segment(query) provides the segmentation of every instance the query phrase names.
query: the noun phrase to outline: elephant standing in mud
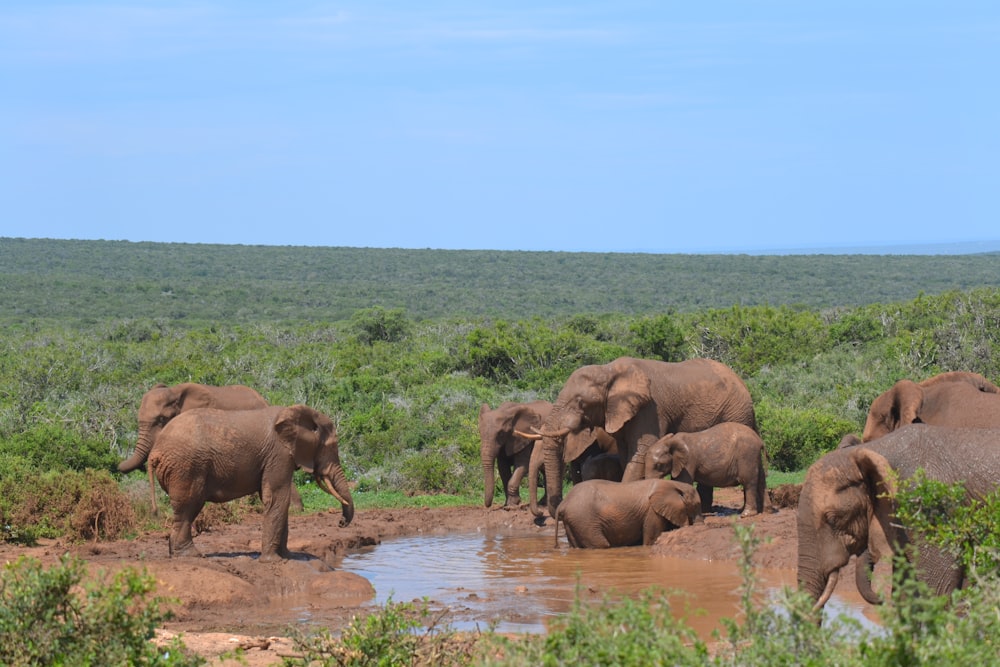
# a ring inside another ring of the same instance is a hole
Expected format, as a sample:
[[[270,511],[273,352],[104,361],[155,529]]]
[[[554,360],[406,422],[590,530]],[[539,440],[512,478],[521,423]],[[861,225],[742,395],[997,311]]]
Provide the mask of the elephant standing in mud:
[[[861,596],[875,605],[881,599],[872,589],[870,575],[874,563],[898,552],[912,540],[918,548],[917,575],[935,594],[945,594],[965,585],[965,575],[953,554],[916,539],[894,520],[896,479],[909,479],[921,467],[930,479],[949,484],[963,481],[969,501],[980,500],[1000,486],[1000,429],[958,428],[913,424],[900,428],[872,442],[839,448],[823,456],[809,468],[800,493],[797,513],[799,586],[814,598],[818,609],[828,601],[837,583],[840,569],[848,563],[851,555],[859,556],[856,566],[856,582]]]
[[[1000,389],[980,374],[961,371],[941,373],[918,383],[907,379],[899,381],[872,402],[862,436],[863,442],[869,442],[908,424],[921,423],[942,426],[981,428],[1000,428]]]
[[[184,383],[168,386],[161,383],[156,385],[144,394],[141,400],[138,415],[139,432],[136,447],[131,457],[119,463],[119,472],[128,473],[144,465],[163,427],[173,418],[186,411],[199,408],[213,408],[223,410],[250,410],[268,407],[269,403],[255,390],[243,385],[214,386],[195,383]],[[291,506],[298,510],[303,510],[303,502],[297,489],[293,485]],[[158,514],[154,485],[151,480],[150,488],[151,506],[154,515]]]
[[[725,421],[700,432],[668,434],[656,442],[645,455],[645,478],[661,478],[668,475],[674,480],[697,484],[697,490],[701,499],[701,511],[706,514],[712,511],[714,487],[743,486],[744,504],[741,510],[742,517],[761,513],[766,507],[766,475],[764,443],[756,431],[742,424]]]
[[[480,409],[478,423],[481,445],[481,459],[484,476],[484,503],[487,508],[492,506],[495,490],[494,464],[498,470],[505,494],[505,508],[515,507],[521,504],[520,485],[527,472],[535,442],[532,438],[524,437],[524,433],[541,425],[553,406],[550,402],[538,400],[526,403],[504,402],[494,410],[484,403]]]
[[[614,439],[624,468],[623,481],[642,480],[645,471],[644,460],[649,447],[667,433],[700,431],[722,422],[737,422],[756,430],[756,422],[752,399],[744,383],[729,367],[710,359],[693,359],[677,363],[622,357],[606,364],[583,366],[572,373],[561,390],[547,419],[538,431],[546,476],[546,494],[549,512],[553,517],[561,499],[561,465],[568,457],[565,452],[582,451],[595,439],[595,429],[601,428]]]
[[[590,480],[574,485],[556,511],[555,520],[557,546],[559,523],[563,522],[569,546],[579,548],[605,548],[653,544],[664,531],[701,522],[700,501],[693,485],[662,479],[651,479],[631,482],[613,482],[605,480]]]
[[[319,487],[336,498],[342,505],[342,526],[349,525],[355,512],[352,497],[340,461],[336,429],[329,417],[305,405],[275,406],[255,410],[227,411],[208,408],[187,411],[171,420],[163,429],[148,459],[149,475],[154,476],[169,497],[173,511],[173,524],[169,543],[171,555],[199,555],[192,541],[192,524],[206,502],[224,502],[256,493],[261,497],[264,509],[261,561],[291,557],[287,548],[288,518],[293,472],[299,467],[313,474]]]

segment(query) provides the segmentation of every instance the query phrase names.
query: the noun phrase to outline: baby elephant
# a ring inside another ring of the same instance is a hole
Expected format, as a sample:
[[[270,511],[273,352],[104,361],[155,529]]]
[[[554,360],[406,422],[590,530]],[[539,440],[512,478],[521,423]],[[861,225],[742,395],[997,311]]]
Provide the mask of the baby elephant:
[[[766,475],[764,460],[764,445],[759,435],[752,429],[740,423],[725,422],[699,432],[668,434],[656,442],[645,455],[645,478],[660,478],[666,475],[679,482],[696,483],[701,500],[701,511],[706,514],[712,510],[714,488],[742,485],[744,492],[744,503],[741,516],[757,515],[765,509]]]
[[[569,546],[579,548],[603,548],[653,544],[662,532],[702,521],[699,499],[695,490],[690,484],[661,479],[650,479],[630,482],[615,482],[604,480],[590,480],[574,485],[557,509],[555,520],[557,546],[559,521],[563,522]]]
[[[192,524],[206,502],[224,502],[255,493],[260,495],[264,508],[263,534],[260,561],[291,557],[288,548],[288,516],[293,473],[297,466],[313,474],[319,487],[336,498],[342,505],[342,527],[353,519],[354,508],[347,481],[340,463],[336,429],[329,417],[305,405],[275,406],[252,410],[227,411],[210,408],[195,409],[176,416],[163,428],[148,458],[149,475],[155,476],[169,497],[173,512],[173,525],[169,540],[170,555],[199,555],[192,541]]]

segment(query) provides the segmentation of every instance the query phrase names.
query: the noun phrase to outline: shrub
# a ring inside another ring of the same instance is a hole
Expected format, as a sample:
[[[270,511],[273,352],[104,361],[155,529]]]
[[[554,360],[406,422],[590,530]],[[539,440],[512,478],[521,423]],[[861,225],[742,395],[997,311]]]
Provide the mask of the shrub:
[[[0,495],[6,538],[18,541],[32,541],[38,537],[65,537],[78,540],[117,539],[135,528],[136,516],[128,496],[121,491],[117,483],[106,471],[86,470],[82,472],[73,471],[29,473],[23,478],[0,477]]]
[[[768,402],[760,402],[755,406],[760,434],[765,444],[769,464],[779,471],[797,471],[808,467],[820,456],[836,447],[843,435],[854,431],[856,427],[852,422],[839,418],[819,409],[776,406]]]
[[[426,601],[420,603],[395,603],[390,599],[380,610],[362,618],[355,618],[339,639],[325,629],[311,635],[296,632],[293,638],[300,656],[285,658],[285,664],[291,667],[306,666],[368,667],[373,666],[433,666],[468,665],[475,638],[458,634],[441,621],[441,616],[432,613]]]
[[[58,564],[46,569],[35,559],[23,558],[5,566],[0,577],[0,645],[0,664],[13,667],[32,665],[161,665],[181,666],[206,664],[201,658],[188,654],[177,640],[161,649],[149,642],[154,630],[171,615],[161,600],[150,595],[155,587],[155,578],[127,568],[104,581],[81,583],[84,567],[83,562],[65,555]]]
[[[647,590],[636,600],[626,598],[615,603],[607,599],[596,605],[583,601],[579,587],[572,606],[567,614],[551,622],[547,633],[510,639],[493,635],[481,663],[487,665],[542,665],[546,666],[571,665],[582,667],[593,665],[645,666],[649,665],[698,666],[706,664],[708,653],[706,647],[683,621],[675,620],[663,593],[654,589]]]

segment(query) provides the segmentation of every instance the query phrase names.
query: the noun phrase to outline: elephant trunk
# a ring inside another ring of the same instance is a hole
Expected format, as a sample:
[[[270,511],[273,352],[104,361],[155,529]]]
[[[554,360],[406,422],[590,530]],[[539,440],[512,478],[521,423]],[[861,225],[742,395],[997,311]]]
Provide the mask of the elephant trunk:
[[[347,527],[353,519],[354,513],[354,506],[348,483],[342,468],[339,464],[333,464],[322,474],[315,475],[316,482],[322,489],[334,497],[341,503],[343,515],[340,523],[340,527]]]
[[[541,441],[544,448],[544,464],[546,493],[548,510],[551,516],[555,517],[557,509],[562,499],[562,483],[563,475],[561,455],[558,441],[545,439]]]
[[[875,605],[879,605],[883,603],[881,596],[876,593],[872,585],[872,575],[874,570],[875,562],[870,551],[866,549],[864,552],[857,557],[855,565],[855,582],[860,595],[869,603]]]
[[[535,517],[540,518],[544,515],[544,511],[540,508],[538,500],[538,477],[541,470],[543,462],[541,444],[536,446],[529,461],[528,480],[529,502],[530,510]]]
[[[127,473],[139,468],[145,463],[152,448],[153,444],[160,429],[154,427],[153,423],[149,422],[139,422],[139,435],[137,441],[136,447],[131,457],[126,460],[119,463],[118,470],[123,473]]]
[[[483,471],[484,485],[484,504],[486,508],[490,508],[493,502],[495,492],[494,455],[484,447],[481,450],[481,458]]]

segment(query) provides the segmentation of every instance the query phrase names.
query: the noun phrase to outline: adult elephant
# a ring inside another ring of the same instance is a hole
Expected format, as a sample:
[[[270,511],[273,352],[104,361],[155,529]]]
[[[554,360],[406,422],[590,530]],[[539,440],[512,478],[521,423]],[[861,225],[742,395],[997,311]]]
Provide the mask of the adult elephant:
[[[169,497],[173,511],[173,524],[169,540],[170,555],[199,555],[192,541],[192,524],[206,502],[224,502],[255,493],[259,494],[264,507],[263,533],[260,560],[288,558],[288,517],[293,472],[300,467],[312,473],[319,487],[341,502],[343,514],[341,526],[349,525],[354,515],[354,505],[340,461],[336,429],[329,417],[305,405],[286,406],[276,406],[253,410],[229,411],[207,408],[188,411],[176,417],[164,427],[148,460],[149,475],[155,477]]]
[[[668,434],[656,442],[645,455],[645,478],[661,478],[668,474],[674,480],[697,484],[697,490],[701,499],[701,512],[706,513],[712,512],[714,487],[743,486],[744,503],[740,513],[744,517],[761,513],[766,507],[766,475],[764,443],[756,431],[742,424],[726,421],[699,432]]]
[[[662,479],[650,479],[631,482],[615,482],[604,480],[588,480],[574,485],[558,508],[555,516],[556,540],[557,546],[559,523],[563,522],[567,539],[572,548],[604,548],[653,544],[663,532],[701,521],[700,501],[693,485]]]
[[[524,433],[539,427],[552,409],[551,402],[539,400],[525,403],[505,402],[493,410],[485,402],[480,409],[478,423],[481,445],[481,459],[484,477],[484,503],[487,508],[492,506],[495,490],[495,466],[499,473],[505,495],[505,508],[517,507],[521,502],[520,485],[529,468],[530,459],[535,443],[533,438],[525,437]]]
[[[268,407],[268,402],[254,389],[241,385],[213,386],[195,383],[183,383],[171,386],[157,384],[143,395],[138,412],[139,433],[135,450],[129,458],[119,463],[118,468],[120,472],[127,473],[139,468],[145,463],[151,450],[164,426],[183,411],[199,408],[213,408],[225,410],[246,410]]]
[[[995,490],[1000,482],[1000,429],[958,428],[916,424],[904,426],[872,442],[839,448],[823,456],[809,468],[801,490],[797,512],[799,586],[816,600],[816,608],[821,608],[829,599],[837,583],[840,569],[848,563],[851,555],[859,556],[856,573],[857,589],[866,600],[876,604],[880,599],[871,588],[870,569],[879,559],[889,557],[911,541],[918,546],[917,576],[937,594],[945,594],[965,584],[965,575],[955,557],[945,550],[922,543],[893,520],[896,479],[909,479],[919,468],[925,470],[928,478],[946,483],[963,482],[969,500],[979,500]]]
[[[716,361],[702,358],[678,362],[668,362],[622,357],[607,364],[583,366],[572,373],[562,388],[547,419],[539,430],[545,465],[547,499],[549,512],[553,517],[561,499],[560,468],[566,450],[583,450],[594,440],[594,429],[601,428],[615,439],[624,469],[623,482],[643,479],[645,453],[650,446],[667,433],[700,431],[721,422],[738,422],[756,430],[756,423],[751,396],[742,380],[728,367]]]
[[[874,440],[907,424],[920,423],[944,426],[984,428],[1000,428],[1000,389],[981,375],[972,372],[954,371],[940,374],[917,383],[907,379],[896,382],[893,387],[876,398],[871,405],[861,439],[866,442]]]

